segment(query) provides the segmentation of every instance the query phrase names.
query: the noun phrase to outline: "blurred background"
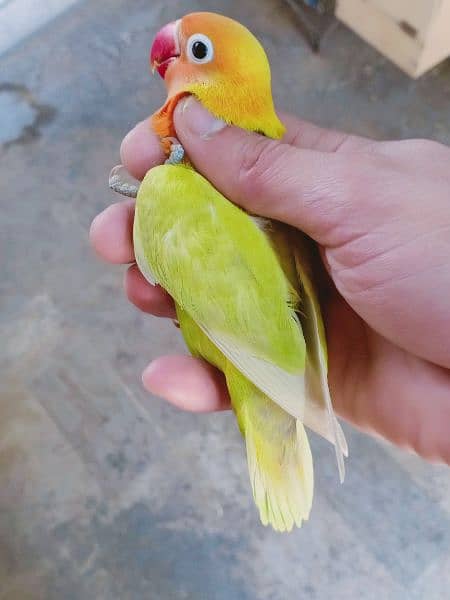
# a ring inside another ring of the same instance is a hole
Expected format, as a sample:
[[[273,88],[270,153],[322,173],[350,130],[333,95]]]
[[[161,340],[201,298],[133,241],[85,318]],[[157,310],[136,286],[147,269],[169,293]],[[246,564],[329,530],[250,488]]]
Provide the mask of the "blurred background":
[[[144,393],[139,379],[142,368],[158,354],[185,351],[178,331],[169,323],[142,315],[125,301],[121,288],[123,269],[101,265],[88,247],[88,227],[95,214],[118,199],[107,188],[109,169],[119,161],[119,143],[126,132],[163,103],[163,82],[149,76],[148,51],[158,27],[193,10],[207,9],[228,14],[250,27],[263,43],[272,62],[276,105],[320,124],[376,138],[424,136],[450,144],[450,61],[443,62],[415,82],[340,22],[328,17],[319,54],[312,52],[293,8],[282,0],[89,0],[0,0],[0,250],[2,258],[0,284],[0,600],[109,599],[193,600],[378,599],[441,600],[450,596],[450,477],[448,468],[430,465],[412,455],[346,427],[351,456],[345,485],[338,484],[333,450],[320,440],[312,439],[316,468],[316,498],[310,520],[302,529],[284,537],[260,526],[251,496],[243,445],[232,414],[187,415]]]

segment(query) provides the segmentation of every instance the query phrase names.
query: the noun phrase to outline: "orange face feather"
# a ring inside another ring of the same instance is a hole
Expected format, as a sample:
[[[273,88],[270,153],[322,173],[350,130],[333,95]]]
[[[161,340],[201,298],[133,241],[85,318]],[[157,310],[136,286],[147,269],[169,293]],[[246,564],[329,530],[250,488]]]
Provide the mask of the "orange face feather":
[[[213,13],[202,12],[190,14],[175,22],[167,24],[156,36],[150,55],[151,65],[164,78],[168,93],[166,104],[152,117],[152,125],[161,138],[175,135],[172,118],[174,108],[181,97],[188,94],[194,94],[203,105],[217,117],[229,123],[251,131],[258,131],[270,137],[279,138],[284,134],[284,127],[276,115],[272,99],[270,67],[265,53],[259,42],[245,27],[229,18]]]

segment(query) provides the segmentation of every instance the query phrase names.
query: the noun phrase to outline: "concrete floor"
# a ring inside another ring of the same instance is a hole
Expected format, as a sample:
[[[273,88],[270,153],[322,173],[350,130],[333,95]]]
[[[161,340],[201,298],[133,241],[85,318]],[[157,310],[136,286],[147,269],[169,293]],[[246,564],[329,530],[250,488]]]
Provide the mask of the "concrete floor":
[[[157,354],[184,350],[177,330],[169,323],[146,317],[127,304],[121,291],[122,269],[100,265],[88,247],[87,234],[91,217],[116,199],[106,188],[108,171],[117,162],[120,139],[136,121],[153,112],[163,99],[163,84],[148,75],[147,54],[154,32],[162,23],[201,7],[224,12],[250,25],[266,46],[272,62],[278,104],[316,122],[376,137],[428,136],[450,144],[450,62],[414,83],[340,25],[328,33],[320,56],[310,54],[281,0],[197,1],[93,0],[77,5],[0,59],[0,165],[1,199],[0,358],[1,365],[0,444],[0,600],[110,599],[193,600],[377,599],[442,600],[450,588],[450,478],[448,469],[431,465],[346,427],[351,453],[345,485],[338,486],[333,451],[319,440],[313,440],[317,476],[316,497],[310,522],[301,530],[282,537],[259,525],[250,494],[243,447],[232,415],[225,413],[200,417],[182,413],[145,394],[140,385],[140,370]]]

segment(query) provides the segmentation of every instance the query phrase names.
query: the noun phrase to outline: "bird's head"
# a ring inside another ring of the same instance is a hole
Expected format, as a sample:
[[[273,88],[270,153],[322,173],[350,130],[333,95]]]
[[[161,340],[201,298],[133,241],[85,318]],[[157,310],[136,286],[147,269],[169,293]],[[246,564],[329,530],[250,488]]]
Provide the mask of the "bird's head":
[[[169,100],[188,94],[194,94],[204,106],[217,117],[228,123],[253,131],[258,131],[270,137],[279,138],[284,134],[284,127],[276,115],[272,99],[270,67],[264,50],[258,40],[244,26],[229,18],[213,13],[200,12],[190,14],[163,27],[156,36],[150,54],[150,61],[153,70],[157,70],[166,83]]]

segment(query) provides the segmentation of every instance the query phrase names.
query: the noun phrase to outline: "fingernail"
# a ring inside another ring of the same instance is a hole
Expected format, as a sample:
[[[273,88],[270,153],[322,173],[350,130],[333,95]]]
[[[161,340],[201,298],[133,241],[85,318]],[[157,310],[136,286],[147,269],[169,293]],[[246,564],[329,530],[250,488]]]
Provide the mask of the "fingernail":
[[[145,369],[142,374],[142,382],[145,388],[150,390],[151,391],[150,389],[152,381],[152,377],[155,371],[156,371],[154,362],[151,362]]]
[[[182,403],[184,395],[175,382],[169,382],[168,380],[167,373],[161,367],[160,358],[156,359],[146,367],[142,374],[142,382],[145,389],[152,394],[164,400],[177,404]]]
[[[199,101],[191,95],[180,103],[176,110],[189,131],[193,135],[200,137],[204,139],[208,139],[226,127],[226,123],[215,117],[201,105]]]
[[[167,377],[161,367],[160,361],[162,357],[159,357],[151,362],[144,370],[142,374],[142,382],[146,390],[153,394],[162,398],[167,399]]]

